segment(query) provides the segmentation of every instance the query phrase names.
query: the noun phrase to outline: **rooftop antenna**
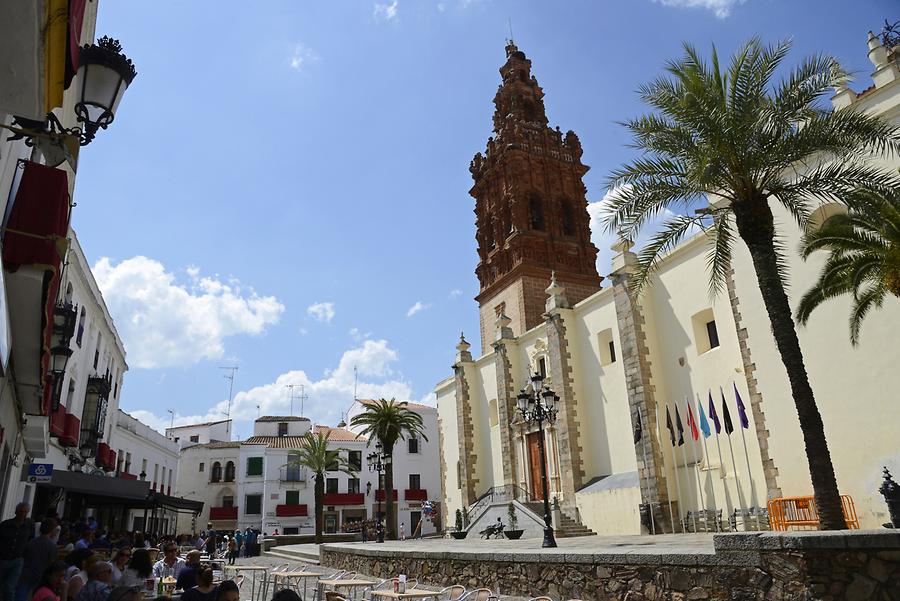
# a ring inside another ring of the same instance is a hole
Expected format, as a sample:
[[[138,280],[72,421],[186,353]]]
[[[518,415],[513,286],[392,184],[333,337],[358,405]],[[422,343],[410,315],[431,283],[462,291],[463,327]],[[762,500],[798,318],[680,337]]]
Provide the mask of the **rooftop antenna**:
[[[174,421],[175,413],[174,409],[168,409],[167,412],[170,413],[171,417],[170,424],[170,431],[174,426]]]
[[[228,367],[222,366],[218,368],[229,372],[223,377],[229,381],[229,397],[226,415],[229,420],[231,418],[230,414],[233,397],[233,385],[234,381],[235,373],[238,369],[237,365]]]
[[[354,395],[353,397],[355,402],[358,398],[357,394],[358,378],[358,373],[357,366],[354,366]]]
[[[290,415],[293,416],[293,410],[294,392],[294,388],[300,386],[296,384],[289,384],[284,387],[290,390]]]
[[[512,23],[510,18],[508,18],[508,22],[509,34],[508,42],[511,44],[514,43]]]
[[[258,419],[260,416],[260,406],[258,403],[256,406],[258,414]]]
[[[308,400],[308,396],[305,393],[304,385],[302,384],[301,383],[300,388],[301,392],[298,398],[300,399],[301,403],[301,417],[303,416],[304,412],[304,403],[307,398]]]

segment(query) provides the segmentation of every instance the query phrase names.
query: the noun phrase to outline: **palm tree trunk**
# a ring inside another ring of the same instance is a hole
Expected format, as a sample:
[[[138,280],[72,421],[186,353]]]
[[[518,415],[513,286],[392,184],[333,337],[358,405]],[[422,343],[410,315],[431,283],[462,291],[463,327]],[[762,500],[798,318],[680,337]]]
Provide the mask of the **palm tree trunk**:
[[[802,432],[820,525],[822,530],[837,530],[847,528],[822,421],[807,374],[787,295],[778,268],[778,259],[774,244],[775,234],[773,215],[765,197],[736,202],[732,204],[739,233],[749,250],[778,351],[786,369]]]
[[[320,545],[323,541],[323,525],[324,477],[322,473],[318,472],[315,476],[314,484],[315,538],[315,543]]]
[[[388,539],[393,540],[397,540],[396,525],[396,521],[394,518],[395,506],[393,498],[393,462],[386,464],[385,473],[385,502],[387,525],[387,531]]]

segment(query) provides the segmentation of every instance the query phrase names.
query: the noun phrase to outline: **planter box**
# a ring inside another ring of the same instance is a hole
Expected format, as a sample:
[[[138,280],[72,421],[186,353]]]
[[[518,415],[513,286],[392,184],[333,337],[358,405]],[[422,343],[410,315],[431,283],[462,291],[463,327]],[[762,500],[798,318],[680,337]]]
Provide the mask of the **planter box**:
[[[516,530],[504,530],[504,534],[507,539],[513,540],[517,540],[521,538],[525,530],[518,529]]]
[[[453,531],[455,532],[450,532],[451,537],[458,540],[465,539],[468,533],[467,531]]]

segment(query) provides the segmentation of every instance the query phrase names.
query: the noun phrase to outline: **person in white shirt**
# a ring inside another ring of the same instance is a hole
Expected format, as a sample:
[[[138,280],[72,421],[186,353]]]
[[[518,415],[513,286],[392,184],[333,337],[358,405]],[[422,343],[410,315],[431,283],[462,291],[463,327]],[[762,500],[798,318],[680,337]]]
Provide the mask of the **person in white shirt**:
[[[177,553],[178,549],[174,543],[168,543],[164,548],[164,557],[153,565],[153,577],[158,578],[164,578],[169,577],[177,579],[181,571],[185,565],[185,560],[178,557]]]

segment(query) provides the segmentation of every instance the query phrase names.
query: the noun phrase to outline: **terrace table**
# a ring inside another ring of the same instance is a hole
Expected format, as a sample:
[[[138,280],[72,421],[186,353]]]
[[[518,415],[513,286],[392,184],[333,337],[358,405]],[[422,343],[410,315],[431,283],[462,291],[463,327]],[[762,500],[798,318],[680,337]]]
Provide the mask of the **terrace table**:
[[[318,601],[323,601],[324,597],[325,587],[330,587],[335,590],[339,588],[345,588],[350,589],[362,587],[372,587],[379,583],[375,581],[343,579],[319,579],[317,587],[317,595]]]
[[[388,589],[383,590],[374,590],[369,593],[372,595],[392,599],[420,599],[432,597],[438,597],[441,593],[438,591],[430,591],[422,589],[409,589],[405,592],[401,593]]]
[[[286,572],[274,572],[271,574],[273,578],[273,588],[277,588],[279,581],[288,581],[284,586],[291,586],[291,580],[303,580],[303,594],[302,598],[306,598],[306,594],[308,589],[307,584],[307,580],[313,578],[317,579],[325,575],[324,573],[309,571],[290,571]],[[268,598],[268,594],[264,595]]]
[[[242,571],[247,571],[251,573],[251,600],[256,601],[258,574],[263,571],[263,581],[258,588],[260,595],[260,601],[262,601],[265,591],[265,574],[273,569],[267,566],[259,566],[247,565],[243,566],[237,565],[230,565],[225,567],[230,570],[234,570],[236,575]]]

